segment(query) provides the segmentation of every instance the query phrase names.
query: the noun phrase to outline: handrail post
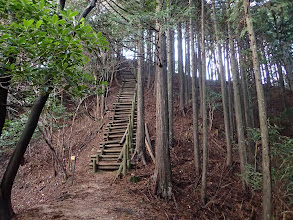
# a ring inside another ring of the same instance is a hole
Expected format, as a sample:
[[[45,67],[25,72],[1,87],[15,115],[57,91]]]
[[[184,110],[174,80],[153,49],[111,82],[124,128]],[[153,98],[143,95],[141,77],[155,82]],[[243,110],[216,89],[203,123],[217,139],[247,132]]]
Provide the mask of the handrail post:
[[[123,176],[126,176],[127,170],[127,148],[128,142],[128,138],[127,136],[126,142],[123,149]]]

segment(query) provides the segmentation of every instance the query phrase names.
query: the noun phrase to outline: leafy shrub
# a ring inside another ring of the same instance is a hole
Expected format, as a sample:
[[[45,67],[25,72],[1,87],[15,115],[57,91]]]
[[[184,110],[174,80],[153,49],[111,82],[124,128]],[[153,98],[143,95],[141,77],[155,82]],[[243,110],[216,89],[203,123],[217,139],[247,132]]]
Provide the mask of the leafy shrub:
[[[8,120],[6,120],[0,139],[0,144],[3,150],[10,148],[16,145],[17,142],[20,137],[23,130],[25,126],[26,121],[27,123],[28,116],[27,114],[23,114],[18,118],[16,118],[10,121]]]
[[[269,125],[269,134],[271,150],[272,181],[274,186],[282,190],[284,194],[290,201],[290,203],[293,203],[293,162],[292,164],[293,158],[293,139],[285,136],[280,135],[280,128],[276,126]],[[261,188],[262,180],[262,174],[254,170],[254,168],[248,165],[246,172],[242,176],[248,185],[252,186],[253,189],[256,190]],[[259,142],[261,139],[260,129],[250,129],[250,134],[252,138],[255,142]]]

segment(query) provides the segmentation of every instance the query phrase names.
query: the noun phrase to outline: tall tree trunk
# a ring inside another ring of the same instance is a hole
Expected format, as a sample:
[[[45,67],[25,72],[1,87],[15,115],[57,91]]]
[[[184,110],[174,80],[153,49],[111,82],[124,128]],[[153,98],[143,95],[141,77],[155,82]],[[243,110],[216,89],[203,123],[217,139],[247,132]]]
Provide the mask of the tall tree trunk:
[[[281,65],[279,60],[276,59],[277,72],[278,72],[279,77],[279,81],[282,92],[283,105],[284,109],[285,110],[286,110],[288,105],[287,106],[286,92],[285,87],[283,74]]]
[[[276,30],[277,38],[279,42],[279,46],[282,59],[283,59],[284,67],[287,73],[287,75],[289,86],[291,91],[293,91],[293,74],[292,70],[288,64],[287,58],[285,53],[284,50],[283,42],[280,35],[280,30],[279,25],[277,21],[276,15],[274,11],[275,10],[272,10],[272,14],[274,19],[275,29]]]
[[[141,31],[140,34],[140,38],[138,41],[138,62],[137,83],[137,125],[136,146],[136,150],[138,157],[143,163],[144,164],[146,164],[145,155],[145,128],[144,107],[144,72],[143,70],[144,62],[143,35],[143,31]]]
[[[269,87],[271,87],[271,83],[270,70],[269,72],[267,57],[264,42],[262,45],[262,52],[264,61],[264,65],[266,74],[266,82]]]
[[[244,9],[249,36],[250,40],[250,44],[252,52],[253,58],[253,64],[256,82],[257,96],[258,102],[259,116],[261,133],[262,147],[262,163],[263,185],[263,220],[272,220],[272,197],[271,174],[270,151],[269,142],[269,138],[267,120],[267,115],[263,87],[261,79],[260,70],[259,60],[256,46],[256,42],[254,30],[249,9],[249,0],[243,0]]]
[[[173,73],[173,58],[172,47],[173,49],[172,40],[172,32],[170,27],[168,27],[167,32],[167,73],[168,93],[168,103],[169,123],[169,146],[172,147],[173,145],[173,136],[174,138],[173,129]],[[168,4],[169,9],[171,5],[171,1],[170,0]],[[171,17],[171,14],[168,15]]]
[[[207,198],[206,194],[207,188],[207,179],[208,159],[208,139],[207,118],[207,111],[206,100],[207,96],[206,85],[206,60],[205,55],[206,57],[205,50],[205,0],[201,0],[201,12],[202,10],[201,19],[201,31],[202,35],[201,39],[202,51],[202,114],[203,134],[203,156],[202,177],[201,199],[203,204],[206,204]]]
[[[184,80],[183,63],[183,57],[182,40],[182,29],[180,21],[178,24],[177,42],[178,40],[178,63],[179,81],[179,109],[185,117],[184,104]]]
[[[157,69],[158,67],[157,63],[158,61],[157,52],[155,52],[154,59],[155,67],[154,75],[155,73],[154,80],[154,87],[153,96],[156,97],[157,88],[156,84],[157,86],[157,71],[158,73]],[[158,33],[159,32],[155,32],[155,41],[156,41],[157,41],[158,35],[157,37]],[[154,51],[156,51],[157,47],[157,46],[158,45],[154,45],[155,49],[154,47]],[[154,43],[156,44],[157,42]]]
[[[172,74],[175,75],[175,30],[173,29],[171,29],[171,40],[170,38],[171,42],[171,47],[172,63]]]
[[[164,34],[161,21],[158,19],[156,24],[156,28],[158,31],[156,42],[157,47],[156,51],[157,63],[156,61],[157,69],[157,78],[156,87],[157,87],[156,104],[156,159],[154,177],[154,183],[155,187],[154,190],[157,195],[167,199],[170,199],[172,195],[171,174],[171,168],[169,147],[168,126],[168,114],[167,91],[167,77],[164,70],[165,59],[164,54]],[[156,0],[157,4],[156,11],[159,12],[163,9],[163,0]]]
[[[197,62],[198,60],[198,74],[199,72],[198,83],[200,100],[199,116],[202,117],[202,98],[203,94],[202,89],[202,78],[203,74],[202,67],[202,53],[201,46],[202,48],[201,43],[201,38],[200,31],[198,31],[197,34],[197,40],[198,54],[199,54],[198,58]]]
[[[46,93],[41,93],[33,106],[29,117],[25,127],[19,140],[11,157],[5,172],[2,179],[0,189],[0,220],[8,220],[12,218],[14,214],[12,207],[11,200],[11,193],[13,184],[18,170],[28,145],[38,123],[39,118],[42,111],[49,96],[50,90]]]
[[[241,106],[240,89],[239,82],[239,75],[237,62],[235,56],[235,51],[234,44],[231,31],[230,23],[228,21],[228,34],[231,58],[231,63],[233,78],[234,101],[235,114],[236,118],[236,122],[238,141],[238,146],[240,161],[240,166],[241,172],[243,175],[245,171],[245,167],[247,163],[246,146],[244,130],[243,115],[243,114]],[[229,9],[229,3],[227,3],[227,12]]]
[[[241,85],[243,100],[245,121],[248,144],[247,153],[248,151],[248,163],[252,165],[255,163],[255,156],[254,158],[255,152],[255,144],[248,133],[248,128],[254,128],[253,121],[253,112],[250,103],[249,99],[249,95],[247,85],[247,80],[246,69],[244,65],[244,61],[243,56],[241,50],[242,50],[241,46],[243,45],[239,42],[239,53],[240,67],[241,81]]]
[[[235,128],[235,119],[234,115],[233,100],[233,92],[231,76],[230,65],[229,48],[228,43],[226,46],[226,51],[227,71],[228,85],[227,83],[228,97],[229,115],[230,131],[232,132],[230,132],[232,136],[231,137],[233,140]]]
[[[0,138],[2,133],[2,132],[5,122],[5,120],[7,112],[7,107],[6,109],[8,93],[8,88],[10,84],[11,77],[9,76],[1,76],[0,79]]]
[[[100,100],[101,101],[100,106],[100,110],[101,118],[104,118],[105,112],[105,97],[106,91],[105,86],[106,85],[102,84],[102,92]]]
[[[219,69],[220,75],[221,87],[222,101],[223,105],[224,121],[225,129],[225,133],[227,148],[227,157],[226,164],[229,168],[232,164],[232,150],[231,135],[230,133],[228,108],[227,95],[225,83],[226,81],[224,68],[222,60],[222,52],[221,47],[219,34],[217,16],[216,18],[215,0],[213,0],[213,10],[214,26],[214,30],[216,34],[218,62],[219,62]]]
[[[185,54],[185,89],[184,94],[185,98],[185,104],[187,105],[190,98],[189,96],[190,94],[190,59],[190,42],[189,25],[189,21],[186,22],[185,33],[185,43],[186,47]]]
[[[151,73],[153,69],[152,66],[153,66],[152,57],[152,31],[150,30],[148,30],[147,35],[148,36],[147,41],[147,67],[148,65],[147,72],[147,88],[150,89],[151,81]]]
[[[191,51],[191,58],[192,86],[192,100],[193,120],[193,127],[194,147],[194,154],[195,166],[196,174],[200,175],[200,158],[199,139],[198,118],[197,95],[197,90],[196,85],[197,73],[196,75],[197,69],[197,62],[195,49],[194,38],[195,34],[194,33],[194,19],[190,17],[190,29]],[[190,8],[193,8],[194,4],[193,5],[193,0],[189,0],[189,4]]]

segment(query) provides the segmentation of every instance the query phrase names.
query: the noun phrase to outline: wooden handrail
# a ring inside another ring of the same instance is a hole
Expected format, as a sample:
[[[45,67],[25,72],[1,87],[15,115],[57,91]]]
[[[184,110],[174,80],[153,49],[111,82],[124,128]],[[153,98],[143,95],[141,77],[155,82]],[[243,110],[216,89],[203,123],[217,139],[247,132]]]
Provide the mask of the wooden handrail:
[[[122,157],[122,162],[117,175],[118,177],[121,173],[122,172],[125,177],[127,173],[127,169],[129,169],[131,168],[130,159],[130,151],[133,151],[133,132],[134,122],[135,112],[137,93],[137,84],[136,86],[132,103],[131,110],[131,114],[129,115],[129,119],[128,123],[127,128],[120,142],[121,144],[124,143],[123,146],[123,148],[118,160],[121,159],[121,155]]]

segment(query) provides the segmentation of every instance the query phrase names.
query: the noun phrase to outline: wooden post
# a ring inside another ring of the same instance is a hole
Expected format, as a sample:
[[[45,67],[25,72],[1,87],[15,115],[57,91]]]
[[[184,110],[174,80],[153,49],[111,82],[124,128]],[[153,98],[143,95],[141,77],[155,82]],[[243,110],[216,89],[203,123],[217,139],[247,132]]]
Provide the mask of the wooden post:
[[[129,171],[130,169],[130,165],[129,152],[129,146],[131,145],[126,145],[126,153],[127,167]]]
[[[129,141],[127,141],[125,145],[123,149],[123,176],[126,176],[127,170],[127,147],[128,143],[127,142]],[[128,135],[127,136],[127,140],[128,140]]]
[[[96,173],[97,172],[96,159],[91,160],[93,161],[93,172]]]

